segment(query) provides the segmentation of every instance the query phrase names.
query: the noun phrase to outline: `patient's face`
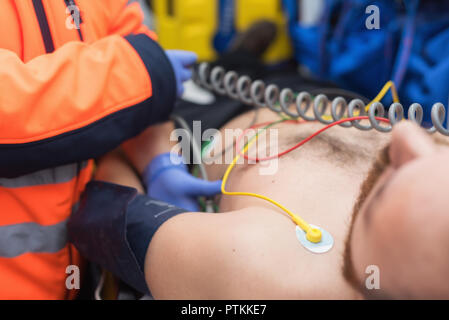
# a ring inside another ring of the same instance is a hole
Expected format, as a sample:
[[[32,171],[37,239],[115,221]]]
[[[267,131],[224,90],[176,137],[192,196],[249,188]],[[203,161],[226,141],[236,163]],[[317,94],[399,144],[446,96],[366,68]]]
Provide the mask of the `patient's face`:
[[[347,243],[344,272],[347,279],[362,291],[365,296],[377,298],[449,298],[449,281],[447,281],[449,262],[449,148],[435,141],[421,129],[410,123],[401,123],[394,128],[391,145],[381,153],[370,175],[363,185],[360,198],[354,209],[352,229]],[[369,266],[378,266],[380,290],[366,290],[366,278],[373,285],[373,277],[369,277],[375,269],[371,268],[369,274],[365,273]]]

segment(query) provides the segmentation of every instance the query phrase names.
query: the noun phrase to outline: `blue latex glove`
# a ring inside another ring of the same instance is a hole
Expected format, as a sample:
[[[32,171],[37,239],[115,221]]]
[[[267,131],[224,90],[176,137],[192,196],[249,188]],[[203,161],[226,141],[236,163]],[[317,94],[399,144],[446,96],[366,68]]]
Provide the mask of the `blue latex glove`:
[[[182,97],[184,90],[183,83],[188,80],[192,78],[192,72],[190,69],[197,60],[198,56],[194,52],[178,50],[167,50],[166,54],[171,63],[174,70],[176,79],[177,87],[177,93],[178,97]]]
[[[146,168],[143,175],[144,181],[147,187],[147,194],[151,197],[193,212],[199,211],[196,198],[199,196],[212,196],[221,193],[221,181],[217,181],[211,182],[202,180],[195,177],[190,174],[186,165],[182,162],[183,160],[181,156],[174,154],[166,153],[156,157]],[[176,159],[176,163],[171,162],[171,158]]]

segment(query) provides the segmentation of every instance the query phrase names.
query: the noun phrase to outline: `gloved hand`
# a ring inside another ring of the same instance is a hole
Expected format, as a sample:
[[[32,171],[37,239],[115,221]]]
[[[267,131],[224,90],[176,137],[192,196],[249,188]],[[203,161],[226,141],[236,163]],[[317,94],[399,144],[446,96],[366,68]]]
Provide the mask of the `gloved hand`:
[[[216,181],[212,182],[206,181],[193,177],[188,171],[187,167],[182,161],[182,157],[175,154],[166,153],[156,157],[146,168],[143,175],[144,181],[147,187],[147,194],[151,197],[174,205],[192,212],[198,212],[199,208],[197,204],[196,197],[201,196],[212,196],[221,193],[221,181]],[[176,160],[176,164],[171,161],[171,157]]]
[[[184,90],[183,83],[188,80],[192,78],[192,72],[189,68],[197,61],[198,57],[194,52],[177,50],[167,50],[166,53],[171,63],[174,70],[176,79],[177,87],[177,93],[178,97],[182,97]]]

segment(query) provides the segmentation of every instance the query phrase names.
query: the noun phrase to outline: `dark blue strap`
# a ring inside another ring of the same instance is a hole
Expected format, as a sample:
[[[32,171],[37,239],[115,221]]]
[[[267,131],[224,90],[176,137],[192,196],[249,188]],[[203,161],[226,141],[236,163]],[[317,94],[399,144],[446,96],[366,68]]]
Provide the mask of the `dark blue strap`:
[[[84,257],[108,270],[135,289],[143,293],[149,293],[144,274],[144,268],[145,256],[150,242],[154,234],[163,223],[172,217],[186,211],[175,207],[149,198],[143,195],[138,195],[136,189],[102,182],[91,182],[87,186],[79,207],[68,221],[68,233],[69,239],[76,247]]]

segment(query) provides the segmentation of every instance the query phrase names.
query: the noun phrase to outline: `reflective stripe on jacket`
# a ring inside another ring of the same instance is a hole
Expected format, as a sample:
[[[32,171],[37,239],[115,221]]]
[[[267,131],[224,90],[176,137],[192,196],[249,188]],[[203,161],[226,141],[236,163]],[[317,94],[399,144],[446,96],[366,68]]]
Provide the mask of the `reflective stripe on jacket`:
[[[167,120],[175,101],[176,91],[173,70],[164,52],[155,41],[155,35],[142,25],[143,15],[137,2],[125,0],[5,0],[0,3],[1,20],[0,51],[0,299],[60,299],[73,297],[75,292],[66,290],[66,268],[70,265],[80,265],[80,258],[73,246],[67,243],[66,222],[92,175],[93,159],[111,150],[124,141],[135,136],[151,124]]]

